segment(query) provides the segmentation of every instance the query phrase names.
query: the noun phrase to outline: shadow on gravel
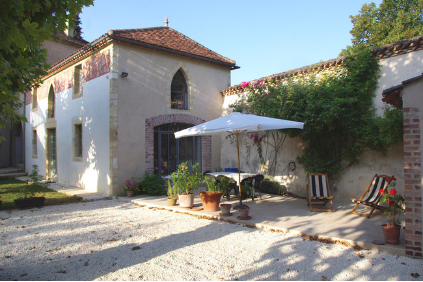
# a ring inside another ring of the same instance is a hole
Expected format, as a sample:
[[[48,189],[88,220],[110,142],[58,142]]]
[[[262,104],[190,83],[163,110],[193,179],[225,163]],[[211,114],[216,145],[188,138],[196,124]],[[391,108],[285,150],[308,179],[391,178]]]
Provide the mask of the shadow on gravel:
[[[187,247],[193,247],[202,243],[213,244],[224,236],[229,236],[235,232],[240,236],[257,232],[253,237],[259,242],[261,233],[255,229],[239,229],[228,223],[210,221],[206,226],[197,227],[185,232],[170,234],[156,239],[154,233],[145,234],[144,230],[162,229],[178,223],[177,221],[156,222],[146,225],[129,216],[138,212],[140,208],[128,203],[117,203],[113,205],[106,202],[98,205],[84,204],[75,205],[72,211],[63,212],[58,206],[48,214],[43,213],[38,210],[0,214],[1,219],[7,216],[6,223],[9,227],[9,234],[1,234],[1,244],[25,247],[15,257],[7,258],[7,251],[0,259],[0,280],[94,280],[111,273],[142,264],[149,264],[153,259]],[[410,258],[401,257],[391,266],[382,258],[365,260],[370,255],[369,251],[352,252],[350,248],[338,251],[329,256],[326,253],[337,246],[329,244],[318,244],[309,240],[301,241],[298,236],[291,236],[266,247],[264,255],[255,258],[255,240],[251,242],[251,249],[237,248],[237,241],[233,241],[232,245],[224,247],[232,251],[219,253],[222,257],[213,258],[208,267],[226,267],[226,258],[248,257],[249,265],[233,265],[223,280],[311,280],[315,281],[334,280],[366,280],[370,279],[385,280],[391,279],[408,280],[421,280],[422,276],[417,279],[404,275],[391,277],[398,274],[394,270],[408,267]],[[102,214],[103,209],[121,209],[128,216],[113,223],[107,215]],[[189,256],[190,248],[186,248],[186,262],[191,269],[203,265]],[[26,217],[34,217],[34,226],[28,225],[22,227]],[[88,214],[96,220],[86,221],[80,219]],[[139,276],[127,278],[131,280],[142,280],[142,272]],[[173,256],[167,256],[168,264],[171,269]],[[70,243],[74,249],[62,251]],[[192,280],[187,273],[181,280]],[[43,232],[48,225],[48,237]],[[213,229],[217,229],[222,232],[209,232]],[[210,255],[204,252],[204,258]],[[176,280],[170,276],[168,280]],[[315,249],[306,247],[312,245]],[[240,267],[244,271],[237,271]]]

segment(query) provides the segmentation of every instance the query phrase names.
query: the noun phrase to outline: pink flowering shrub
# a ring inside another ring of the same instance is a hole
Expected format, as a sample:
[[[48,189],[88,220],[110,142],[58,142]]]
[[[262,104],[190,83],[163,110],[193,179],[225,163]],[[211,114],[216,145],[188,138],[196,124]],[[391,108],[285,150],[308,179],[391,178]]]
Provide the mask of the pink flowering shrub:
[[[126,191],[138,191],[139,189],[139,187],[134,180],[130,181],[132,180],[126,180],[125,182],[125,186],[122,188]]]
[[[255,134],[251,134],[249,137],[249,139],[253,141],[253,146],[255,146],[255,145],[260,143],[263,137],[259,136]]]

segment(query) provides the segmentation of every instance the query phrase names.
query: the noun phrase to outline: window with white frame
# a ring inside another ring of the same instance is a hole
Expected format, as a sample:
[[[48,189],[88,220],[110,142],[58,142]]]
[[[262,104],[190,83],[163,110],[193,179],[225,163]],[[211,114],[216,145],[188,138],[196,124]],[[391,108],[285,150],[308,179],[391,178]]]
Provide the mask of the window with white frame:
[[[73,81],[74,79],[73,92],[73,99],[81,97],[83,92],[83,79],[82,64],[80,64],[74,67],[74,76]]]

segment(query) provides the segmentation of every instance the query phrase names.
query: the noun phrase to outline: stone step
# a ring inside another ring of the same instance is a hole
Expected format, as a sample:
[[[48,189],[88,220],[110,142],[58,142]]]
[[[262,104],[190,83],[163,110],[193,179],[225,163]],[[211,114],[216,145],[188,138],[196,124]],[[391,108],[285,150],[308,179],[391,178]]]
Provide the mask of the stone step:
[[[18,172],[20,173],[5,173],[0,174],[0,179],[4,180],[5,179],[13,179],[19,177],[26,176],[29,174],[22,172]]]
[[[22,173],[23,171],[23,169],[15,167],[9,167],[5,168],[1,168],[0,171],[0,175],[4,174],[17,173]]]

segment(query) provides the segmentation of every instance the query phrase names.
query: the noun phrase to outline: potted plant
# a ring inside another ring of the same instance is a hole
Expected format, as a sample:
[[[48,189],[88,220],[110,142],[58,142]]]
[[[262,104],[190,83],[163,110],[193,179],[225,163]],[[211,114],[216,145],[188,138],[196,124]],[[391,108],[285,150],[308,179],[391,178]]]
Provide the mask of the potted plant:
[[[43,176],[39,175],[38,170],[39,170],[37,165],[33,165],[32,173],[28,176],[32,179],[27,183],[30,184],[27,189],[23,190],[21,194],[22,195],[19,199],[14,199],[15,205],[16,207],[21,209],[25,208],[43,206],[45,202],[44,194],[38,196],[36,191],[37,187],[48,188],[48,182],[43,179]]]
[[[386,180],[389,181],[385,194],[382,189],[380,192],[383,193],[381,198],[381,202],[388,202],[388,207],[383,211],[387,216],[387,224],[383,224],[382,227],[385,238],[386,243],[395,245],[399,243],[400,230],[401,226],[399,219],[400,214],[404,211],[403,205],[405,200],[403,196],[398,194],[395,188],[396,184],[396,178],[388,179]],[[388,191],[389,187],[391,189]]]
[[[178,198],[180,207],[190,208],[194,206],[194,195],[192,191],[200,186],[202,179],[202,175],[199,171],[199,163],[193,165],[190,172],[188,167],[187,162],[185,162],[178,165],[177,171],[176,171],[170,175],[175,187],[175,185],[179,192]]]
[[[168,181],[168,188],[167,192],[168,198],[168,205],[171,206],[176,206],[177,201],[178,197],[178,190],[176,186],[172,187],[170,183],[170,181]]]
[[[138,183],[137,185],[135,181],[136,180],[126,180],[125,182],[125,186],[123,188],[126,192],[128,197],[132,197],[134,195],[135,191],[138,191],[139,189]]]
[[[225,191],[225,186],[227,190],[228,186],[229,187],[230,182],[228,178],[222,178],[221,181],[225,181],[225,184],[222,184],[222,182],[218,183],[217,182],[213,176],[205,176],[205,180],[207,185],[207,191],[200,192],[200,196],[202,203],[204,211],[210,212],[219,210],[219,206],[221,197],[223,195],[222,191]]]

